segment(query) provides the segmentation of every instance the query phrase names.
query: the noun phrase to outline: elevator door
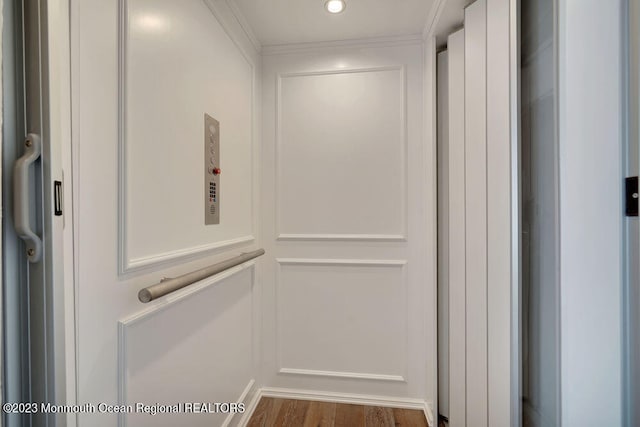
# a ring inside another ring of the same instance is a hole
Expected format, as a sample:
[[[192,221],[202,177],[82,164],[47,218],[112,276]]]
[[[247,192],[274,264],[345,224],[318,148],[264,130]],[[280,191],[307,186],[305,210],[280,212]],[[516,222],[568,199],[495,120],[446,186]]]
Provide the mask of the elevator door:
[[[56,77],[55,61],[49,61],[49,52],[54,44],[48,31],[49,1],[25,0],[17,2],[5,2],[4,17],[6,25],[3,35],[3,81],[6,92],[3,102],[3,170],[3,270],[4,380],[3,400],[7,403],[28,405],[5,408],[3,421],[9,426],[54,426],[64,422],[66,415],[44,412],[39,405],[44,403],[61,404],[67,401],[65,361],[65,335],[62,269],[62,236],[64,224],[61,188],[63,183],[58,126],[52,123],[50,111],[56,110],[49,95]]]
[[[512,410],[512,384],[517,381],[517,370],[512,353],[515,338],[510,333],[514,319],[512,310],[513,274],[511,238],[515,221],[511,214],[512,186],[512,163],[514,136],[510,131],[514,121],[515,101],[510,95],[512,80],[516,78],[514,63],[510,62],[510,49],[515,47],[509,2],[477,0],[464,9],[464,28],[447,35],[446,65],[443,52],[439,55],[438,76],[439,215],[439,345],[446,348],[439,349],[439,365],[439,409],[443,419],[448,418],[449,426],[507,426],[518,425]]]

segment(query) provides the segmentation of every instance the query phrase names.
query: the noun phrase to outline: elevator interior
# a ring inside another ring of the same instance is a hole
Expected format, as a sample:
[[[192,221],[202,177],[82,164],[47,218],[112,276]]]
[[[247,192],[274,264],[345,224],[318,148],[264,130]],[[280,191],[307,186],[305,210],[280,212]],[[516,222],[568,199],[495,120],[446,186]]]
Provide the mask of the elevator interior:
[[[559,244],[561,232],[593,228],[600,206],[591,206],[561,229],[561,217],[574,211],[569,199],[560,213],[560,195],[576,194],[571,178],[581,171],[561,163],[559,129],[569,142],[580,139],[555,120],[563,109],[555,76],[569,65],[557,62],[558,20],[577,19],[570,30],[588,36],[578,19],[597,15],[614,28],[616,8],[558,16],[554,1],[476,0],[410,0],[403,2],[347,0],[339,12],[327,1],[173,0],[24,0],[24,10],[42,20],[25,30],[25,43],[37,44],[42,73],[24,75],[43,97],[36,106],[32,97],[5,91],[3,116],[20,123],[2,130],[5,141],[29,129],[33,111],[41,116],[46,149],[34,165],[34,199],[44,203],[43,212],[31,218],[46,245],[43,268],[54,267],[42,286],[27,270],[41,267],[12,259],[24,252],[18,239],[5,232],[4,261],[25,270],[5,273],[5,306],[23,307],[28,289],[48,289],[46,304],[23,311],[5,312],[5,323],[31,328],[31,342],[20,340],[14,329],[7,354],[16,370],[5,369],[5,399],[24,400],[31,386],[48,401],[126,405],[206,400],[244,403],[247,413],[181,414],[109,413],[49,414],[43,418],[76,426],[243,425],[261,397],[304,399],[419,409],[434,427],[440,414],[453,426],[560,425],[560,419],[576,420],[584,398],[578,393],[560,394],[560,375],[574,380],[585,366],[599,375],[617,359],[615,333],[596,335],[613,349],[610,360],[586,354],[573,372],[561,369],[560,326],[573,324],[572,314],[593,306],[603,329],[616,332],[616,292],[567,275],[578,270]],[[230,268],[164,295],[148,291],[178,278],[222,263]],[[16,153],[3,148],[5,228],[11,225],[12,188],[6,176],[22,147]],[[616,79],[596,86],[592,95],[612,94],[607,107],[615,115]],[[3,76],[5,89],[21,83],[19,59]],[[590,237],[615,257],[615,244],[605,240],[617,223],[605,221],[612,229]],[[576,308],[578,281],[608,308],[588,300]],[[615,176],[614,162],[583,134],[588,153],[597,153]],[[597,379],[614,401],[617,370],[608,380]],[[561,323],[560,269],[565,275],[565,321]],[[46,371],[48,386],[19,383]],[[45,349],[23,364],[35,339]],[[580,155],[579,145],[564,144],[572,159]],[[598,194],[598,167],[587,177]],[[587,101],[573,103],[570,112],[593,107]],[[6,414],[7,426],[17,426],[20,418]],[[603,117],[601,129],[610,130],[613,117]],[[587,79],[599,67],[587,67],[580,75]],[[605,38],[610,46],[620,42],[611,33]],[[564,235],[563,249],[576,241]],[[586,54],[579,64],[597,62]],[[607,50],[609,66],[618,59]]]

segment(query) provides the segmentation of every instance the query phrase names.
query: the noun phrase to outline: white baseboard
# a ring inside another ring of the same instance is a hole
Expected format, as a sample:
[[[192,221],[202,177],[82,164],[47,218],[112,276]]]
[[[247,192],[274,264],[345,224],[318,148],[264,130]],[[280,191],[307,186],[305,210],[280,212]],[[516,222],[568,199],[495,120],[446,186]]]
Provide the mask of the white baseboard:
[[[429,426],[432,427],[438,427],[437,422],[434,416],[434,412],[432,408],[432,403],[424,401],[424,407],[422,408],[426,418]]]
[[[251,379],[239,397],[236,401],[238,403],[243,403],[247,404],[245,401],[247,397],[254,387],[255,383],[255,379]],[[237,413],[231,412],[227,417],[223,423],[221,427],[227,427],[230,425]],[[257,404],[256,396],[258,396],[260,390],[258,390],[254,393],[254,397],[251,402],[252,404],[255,399]],[[243,418],[249,412],[249,408],[246,408],[245,413],[244,411]],[[238,425],[241,425],[242,419],[241,419]],[[252,413],[254,408],[251,408]]]
[[[423,411],[430,427],[435,427],[433,412],[429,403],[421,399],[377,396],[346,393],[307,390],[283,388],[264,387],[257,391],[238,425],[240,427],[246,426],[254,411],[261,397],[267,397],[301,400],[308,400],[352,404],[421,410]]]
[[[236,426],[240,427],[245,427],[248,423],[256,408],[258,403],[262,396],[262,387],[255,392],[253,397],[246,407],[244,413]]]

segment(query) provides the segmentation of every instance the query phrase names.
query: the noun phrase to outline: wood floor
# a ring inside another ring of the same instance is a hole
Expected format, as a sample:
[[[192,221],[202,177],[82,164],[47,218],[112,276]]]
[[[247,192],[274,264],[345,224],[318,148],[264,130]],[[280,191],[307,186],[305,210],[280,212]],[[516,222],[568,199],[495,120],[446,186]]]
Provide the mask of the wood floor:
[[[252,427],[332,427],[385,427],[389,426],[412,427],[429,427],[423,411],[415,410],[346,404],[273,398],[263,398],[259,402],[247,426]]]

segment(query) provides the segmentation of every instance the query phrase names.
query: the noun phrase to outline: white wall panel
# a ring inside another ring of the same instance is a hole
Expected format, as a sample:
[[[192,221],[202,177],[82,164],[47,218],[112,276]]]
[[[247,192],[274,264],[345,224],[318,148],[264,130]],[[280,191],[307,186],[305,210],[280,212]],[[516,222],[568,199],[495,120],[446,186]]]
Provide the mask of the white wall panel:
[[[465,233],[466,228],[465,217],[465,47],[465,34],[463,29],[448,36],[448,71],[449,75],[448,86],[449,108],[448,116],[449,126],[449,254],[449,352],[450,358],[449,375],[449,422],[452,427],[465,426],[466,422],[466,267]]]
[[[121,369],[120,376],[121,398],[119,405],[134,405],[138,402],[149,404],[175,405],[179,402],[242,402],[246,388],[253,386],[252,366],[253,362],[252,290],[254,282],[254,269],[240,267],[204,281],[205,287],[192,289],[179,300],[175,300],[171,306],[158,306],[120,321]],[[173,426],[186,423],[190,426],[202,426],[221,425],[231,414],[188,414],[182,413],[151,416],[144,413],[132,413],[123,416],[129,426]]]
[[[122,129],[120,153],[121,255],[124,270],[247,241],[253,238],[253,151],[252,115],[254,67],[229,37],[205,1],[191,0],[178,3],[166,0],[122,0],[123,18],[121,25],[121,123]],[[220,186],[220,219],[222,226],[204,224],[203,206],[205,202],[203,145],[204,138],[203,123],[205,112],[220,121],[220,164],[223,171]]]
[[[487,127],[486,104],[487,100],[486,73],[487,56],[486,39],[486,0],[477,0],[465,10],[465,159],[466,253],[466,282],[467,386],[466,390],[467,402],[467,419],[476,426],[486,426],[488,413],[487,400],[487,234],[487,150],[486,131]]]
[[[277,336],[279,372],[345,378],[355,378],[388,381],[406,381],[407,367],[408,311],[406,265],[404,261],[278,259],[279,269],[276,293],[278,332]]]
[[[320,393],[348,393],[388,398],[434,400],[436,363],[435,230],[427,227],[432,221],[435,228],[435,190],[435,168],[425,170],[425,160],[435,165],[435,147],[422,141],[423,72],[421,42],[412,41],[391,46],[342,47],[333,49],[297,47],[294,53],[266,54],[263,59],[263,208],[262,222],[265,250],[263,346],[265,384],[271,387]],[[406,263],[406,267],[374,265],[380,260]],[[277,259],[305,259],[303,264],[278,264]]]
[[[280,238],[401,239],[406,235],[406,161],[405,71],[403,66],[286,74],[278,76],[277,100],[277,219]],[[393,208],[382,208],[381,201]]]

